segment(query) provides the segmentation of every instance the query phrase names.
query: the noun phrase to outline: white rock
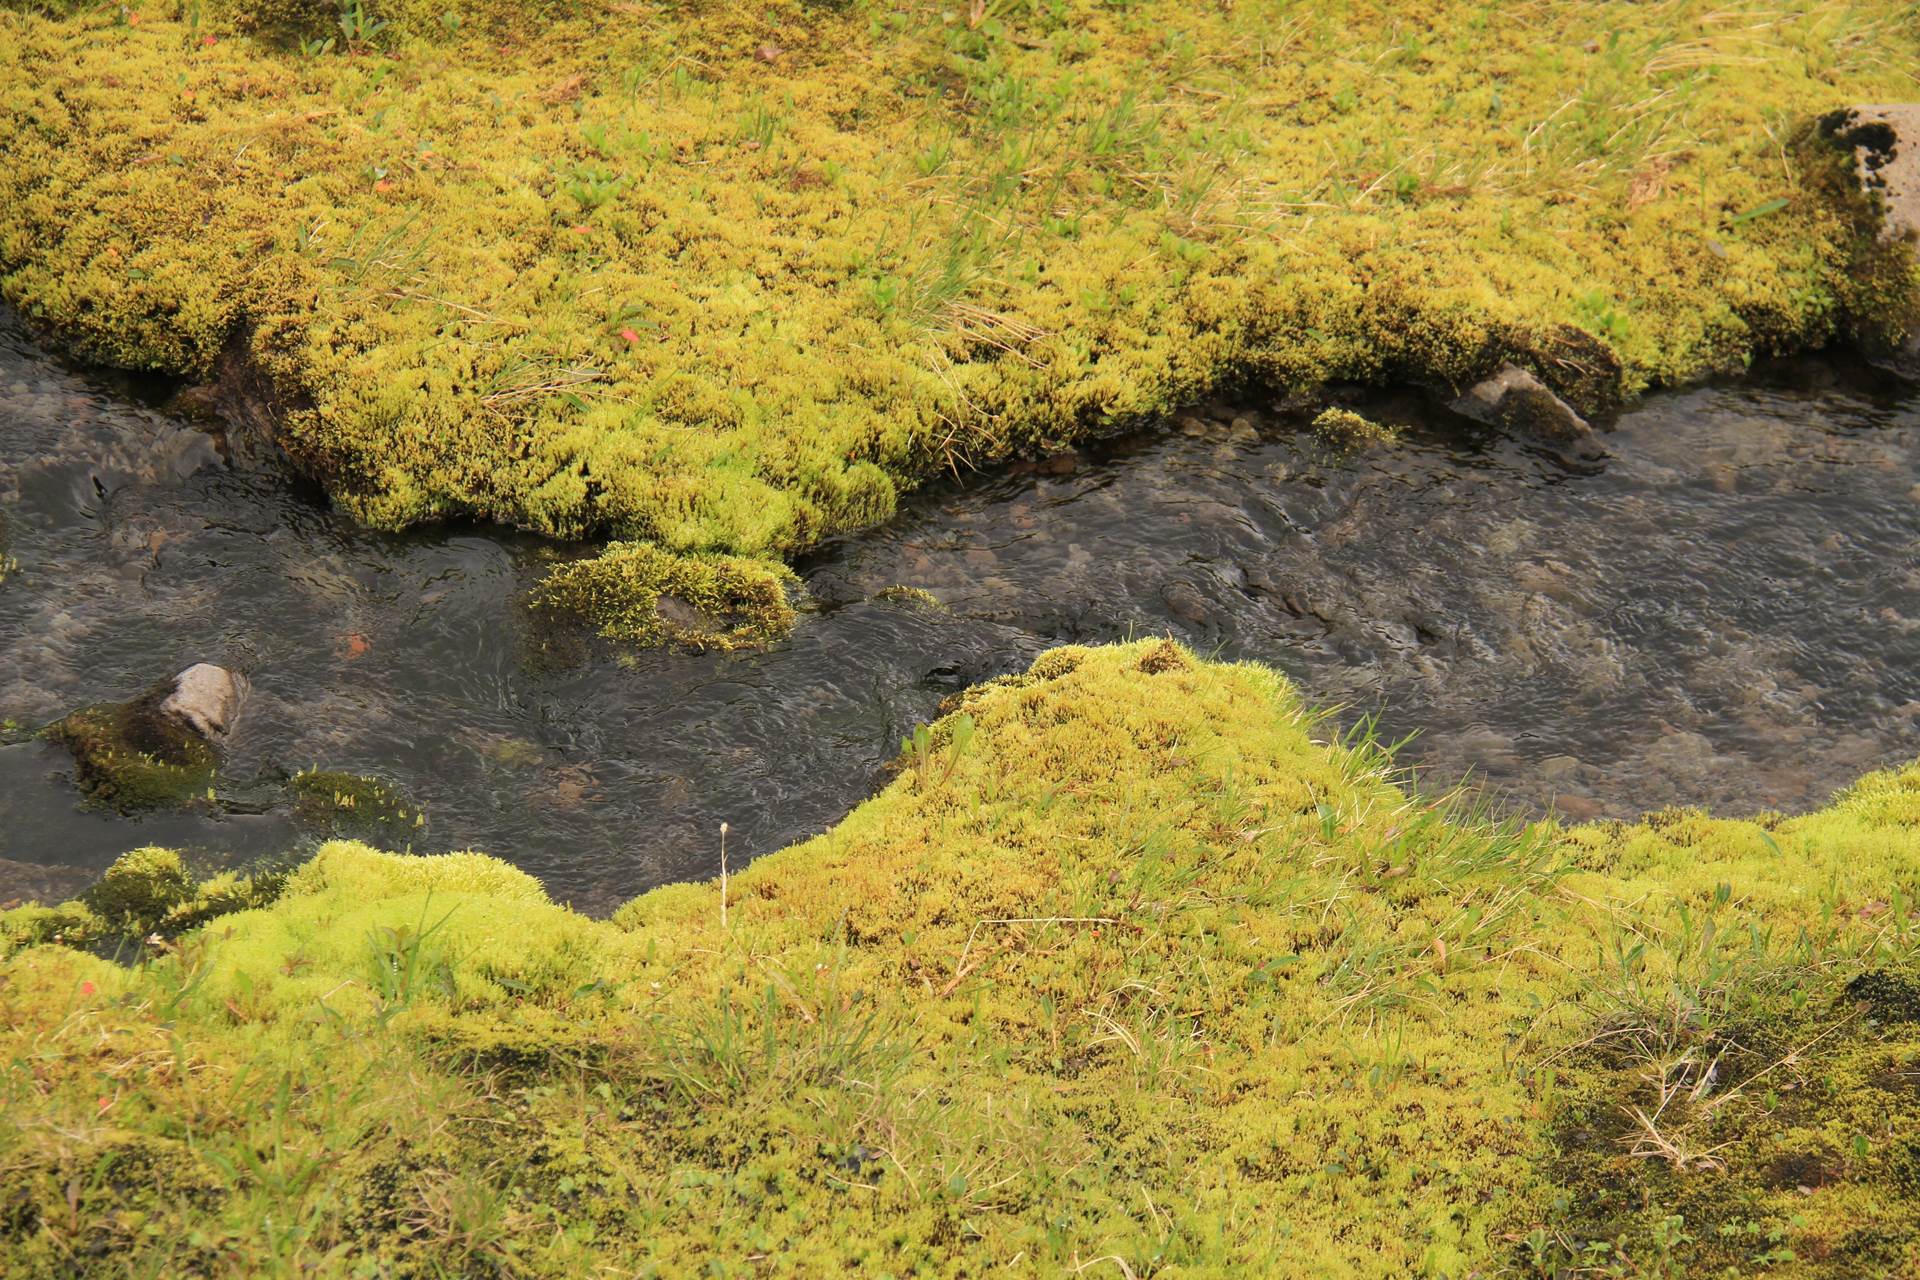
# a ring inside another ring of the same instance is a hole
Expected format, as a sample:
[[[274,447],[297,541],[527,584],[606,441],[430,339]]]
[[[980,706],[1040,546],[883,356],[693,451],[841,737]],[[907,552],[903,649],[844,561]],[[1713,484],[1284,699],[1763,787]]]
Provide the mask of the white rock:
[[[250,686],[244,676],[213,664],[197,662],[175,677],[173,689],[157,708],[161,714],[176,720],[206,739],[213,740],[223,737],[229,732],[238,715]]]
[[[1884,211],[1883,234],[1892,239],[1905,238],[1920,231],[1920,104],[1884,104],[1856,106],[1822,119],[1822,129],[1840,145],[1852,148],[1862,188],[1880,197]]]

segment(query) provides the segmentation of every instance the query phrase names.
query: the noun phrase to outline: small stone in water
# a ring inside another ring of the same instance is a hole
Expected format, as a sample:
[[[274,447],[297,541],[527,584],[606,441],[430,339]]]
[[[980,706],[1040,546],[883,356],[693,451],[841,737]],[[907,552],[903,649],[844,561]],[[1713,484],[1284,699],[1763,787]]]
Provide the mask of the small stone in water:
[[[197,663],[183,671],[175,678],[173,691],[159,704],[160,713],[182,723],[204,738],[211,740],[226,736],[236,718],[250,686],[244,676],[210,663]]]

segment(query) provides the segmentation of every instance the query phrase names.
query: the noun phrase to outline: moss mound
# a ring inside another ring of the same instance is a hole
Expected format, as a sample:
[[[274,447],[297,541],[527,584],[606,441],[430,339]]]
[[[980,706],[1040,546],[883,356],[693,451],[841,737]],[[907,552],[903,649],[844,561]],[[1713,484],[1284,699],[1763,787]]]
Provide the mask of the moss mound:
[[[1751,23],[1705,0],[1536,6],[1336,0],[1203,6],[1152,0],[969,5],[552,3],[162,4],[141,10],[19,2],[0,34],[0,295],[95,359],[219,380],[219,402],[274,436],[360,518],[384,526],[462,514],[555,533],[646,541],[666,552],[782,558],[890,515],[899,490],[929,475],[1095,434],[1232,381],[1417,380],[1452,389],[1513,359],[1579,407],[1851,333],[1898,338],[1914,311],[1911,254],[1880,243],[1844,160],[1799,125],[1841,105],[1910,96],[1920,34],[1895,12],[1806,0]]]
[[[218,916],[266,905],[278,897],[288,872],[264,870],[249,874],[226,871],[202,878],[189,870],[179,851],[147,846],[120,856],[79,900],[51,907],[33,904],[0,913],[0,953],[48,941],[78,948],[157,938],[163,940],[197,928]]]
[[[991,1269],[1321,1276],[1660,1274],[1903,1275],[1920,1259],[1910,1136],[1920,1101],[1903,1078],[1920,1053],[1911,995],[1920,935],[1920,766],[1868,778],[1819,815],[1755,824],[1670,812],[1638,825],[1518,829],[1401,792],[1367,743],[1331,741],[1276,674],[1155,643],[1046,654],[1030,673],[972,691],[920,741],[894,783],[831,832],[730,877],[724,928],[718,884],[669,886],[595,922],[553,905],[526,875],[480,854],[401,858],[348,842],[324,846],[270,907],[225,915],[133,970],[48,943],[20,948],[0,968],[0,1055],[20,1063],[0,1123],[0,1273],[254,1272],[296,1260],[325,1273],[570,1275],[619,1271],[978,1274]],[[139,1177],[111,1172],[138,1151]]]

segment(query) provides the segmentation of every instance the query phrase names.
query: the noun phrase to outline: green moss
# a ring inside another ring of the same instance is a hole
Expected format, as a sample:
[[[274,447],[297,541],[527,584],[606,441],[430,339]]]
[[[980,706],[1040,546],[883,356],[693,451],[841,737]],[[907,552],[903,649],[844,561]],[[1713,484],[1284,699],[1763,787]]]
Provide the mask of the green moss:
[[[1376,444],[1389,443],[1396,438],[1393,431],[1354,411],[1338,407],[1328,407],[1320,412],[1311,422],[1311,429],[1323,440],[1335,449],[1362,449]]]
[[[164,919],[192,898],[195,884],[176,851],[151,847],[123,854],[81,899],[109,930],[141,937],[153,932]]]
[[[1016,1259],[1044,1274],[1113,1256],[1136,1275],[1559,1275],[1618,1264],[1629,1274],[1903,1275],[1914,1251],[1912,951],[1920,934],[1920,766],[1868,777],[1821,813],[1757,824],[1673,811],[1640,824],[1517,829],[1402,792],[1376,749],[1334,746],[1278,675],[1157,642],[1050,652],[1026,673],[971,690],[927,736],[938,766],[906,772],[826,835],[755,861],[720,885],[670,885],[597,922],[554,905],[525,873],[478,853],[406,858],[334,841],[298,870],[272,905],[228,913],[129,971],[58,946],[25,945],[0,964],[0,1059],[34,1064],[0,1115],[0,1274],[41,1275],[70,1258],[79,1275],[202,1269],[201,1247],[236,1271],[271,1269],[290,1233],[332,1264],[401,1273],[565,1275],[722,1267],[972,1275]],[[197,1165],[89,1184],[76,1213],[62,1177],[126,1135],[172,1141],[190,1116]],[[1718,1164],[1638,1154],[1634,1106],[1656,1115],[1663,1080],[1683,1086],[1656,1121],[1665,1138]]]
[[[103,934],[101,923],[83,903],[72,902],[54,906],[32,903],[0,912],[0,954],[10,953],[21,947],[43,943],[82,946]]]
[[[375,839],[397,845],[406,842],[425,821],[424,812],[385,783],[372,777],[315,768],[296,773],[286,784],[293,797],[294,815],[303,825],[327,835]]]
[[[155,709],[171,688],[171,682],[129,702],[84,708],[43,729],[41,736],[70,750],[75,760],[75,782],[92,799],[125,812],[191,805],[210,795],[217,762],[216,752],[205,740]]]
[[[263,869],[249,873],[227,871],[202,879],[190,873],[179,851],[147,846],[120,856],[79,900],[55,906],[32,904],[0,913],[0,952],[41,943],[54,943],[77,948],[129,939],[168,938],[197,928],[218,917],[267,905],[279,895],[288,873]]]
[[[791,598],[800,590],[797,578],[782,566],[728,555],[672,555],[646,543],[617,543],[595,558],[571,562],[551,572],[531,598],[534,609],[590,621],[606,638],[644,645],[667,643],[689,648],[726,650],[769,643],[790,631],[797,617]]]
[[[945,606],[934,593],[922,588],[903,585],[893,585],[884,588],[874,594],[873,600],[898,604],[904,606],[936,611],[945,611]]]
[[[1878,239],[1842,158],[1798,126],[1846,102],[1900,100],[1920,63],[1920,34],[1867,8],[1791,3],[1744,27],[1705,0],[1516,8],[1437,0],[1413,15],[1388,0],[1195,7],[1164,0],[1003,6],[974,23],[938,7],[803,3],[653,6],[642,20],[569,5],[362,0],[361,13],[389,25],[358,51],[309,56],[245,33],[331,23],[331,4],[150,8],[134,23],[105,8],[14,15],[0,35],[0,294],[93,359],[219,380],[225,394],[360,518],[382,526],[469,515],[570,537],[608,536],[670,552],[780,559],[889,516],[900,490],[935,475],[1099,433],[1232,382],[1418,381],[1457,389],[1511,357],[1582,409],[1742,363],[1757,353],[1906,330],[1913,307],[1912,254]]]

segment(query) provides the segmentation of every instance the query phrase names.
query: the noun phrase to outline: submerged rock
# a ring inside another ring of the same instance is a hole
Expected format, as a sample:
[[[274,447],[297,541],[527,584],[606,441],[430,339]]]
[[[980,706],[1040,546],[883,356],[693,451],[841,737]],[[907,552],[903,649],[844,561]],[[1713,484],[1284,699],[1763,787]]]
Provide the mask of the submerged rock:
[[[1532,373],[1510,362],[1451,402],[1450,410],[1479,422],[1556,444],[1580,444],[1598,447],[1592,426]]]
[[[223,668],[202,662],[127,702],[92,706],[76,711],[41,731],[42,738],[68,748],[75,760],[77,784],[92,798],[126,812],[184,806],[210,790],[217,761],[215,743],[230,731],[247,691],[246,678]]]

